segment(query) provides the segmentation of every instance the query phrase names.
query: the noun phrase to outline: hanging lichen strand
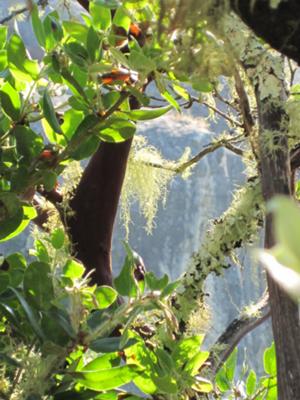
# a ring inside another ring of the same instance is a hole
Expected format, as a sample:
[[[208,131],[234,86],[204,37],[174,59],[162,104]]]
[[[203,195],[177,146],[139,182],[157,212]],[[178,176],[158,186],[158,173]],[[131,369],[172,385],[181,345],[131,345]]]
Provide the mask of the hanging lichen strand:
[[[193,256],[190,266],[182,279],[182,283],[178,289],[174,305],[176,310],[177,315],[185,325],[188,321],[191,313],[199,307],[199,303],[204,295],[204,291],[203,284],[208,275],[212,273],[220,274],[224,268],[229,267],[228,258],[232,251],[252,241],[257,235],[260,225],[261,227],[263,214],[262,209],[262,199],[259,180],[256,178],[249,180],[247,184],[242,188],[236,191],[232,203],[226,212],[219,218],[213,221],[212,227],[208,232],[198,253]]]
[[[155,218],[160,202],[164,206],[166,202],[168,191],[168,185],[177,172],[176,168],[184,163],[189,159],[190,149],[186,148],[181,157],[177,162],[164,160],[160,152],[154,146],[150,145],[145,137],[141,136],[135,136],[128,163],[120,201],[120,208],[121,216],[125,229],[127,238],[128,238],[131,219],[131,208],[134,203],[138,202],[140,212],[145,219],[145,228],[148,234],[151,234],[153,228],[155,223]],[[184,179],[186,174],[190,172],[190,167],[181,175]]]

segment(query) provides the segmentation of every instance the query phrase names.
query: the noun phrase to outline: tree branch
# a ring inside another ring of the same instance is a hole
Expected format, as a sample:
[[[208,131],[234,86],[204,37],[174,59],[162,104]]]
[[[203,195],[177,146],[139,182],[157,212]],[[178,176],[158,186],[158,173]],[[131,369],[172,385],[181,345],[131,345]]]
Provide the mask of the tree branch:
[[[165,163],[146,162],[141,161],[145,164],[150,166],[154,168],[159,168],[171,171],[177,174],[179,174],[183,172],[194,164],[198,162],[207,155],[222,147],[224,147],[239,156],[243,156],[243,150],[235,146],[230,142],[234,142],[240,138],[240,135],[232,138],[226,139],[222,139],[214,143],[210,143],[204,150],[202,150],[196,155],[189,160],[185,162],[178,165],[172,165],[172,163],[165,162]]]
[[[12,13],[0,20],[0,24],[2,25],[8,22],[12,19],[19,15],[29,11],[31,10],[31,5],[29,1],[29,4],[26,6],[16,10],[12,12]],[[48,0],[40,0],[36,3],[37,5],[38,6],[45,6],[48,4]]]
[[[234,319],[216,341],[212,348],[209,360],[211,363],[213,375],[215,375],[225,362],[239,342],[250,332],[267,320],[271,316],[268,301],[268,297],[266,294],[255,306],[251,306],[252,312],[243,312],[239,317]]]

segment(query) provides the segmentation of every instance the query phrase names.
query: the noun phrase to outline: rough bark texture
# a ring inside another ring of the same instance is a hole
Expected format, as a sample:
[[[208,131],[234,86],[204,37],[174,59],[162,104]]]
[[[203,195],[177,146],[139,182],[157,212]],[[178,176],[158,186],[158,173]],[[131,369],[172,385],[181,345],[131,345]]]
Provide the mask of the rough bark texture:
[[[276,346],[278,391],[278,400],[291,400],[300,399],[300,326],[298,305],[291,300],[268,275],[268,285],[272,319],[273,333]],[[265,130],[277,132],[280,132],[282,128],[282,122],[285,117],[283,108],[269,107],[268,103],[260,102],[258,93],[258,104],[260,127],[260,163],[262,188],[264,199],[267,201],[277,194],[290,194],[290,172],[287,142],[286,136],[282,135],[274,138],[274,151],[270,154],[266,146],[263,136]],[[268,215],[266,219],[265,234],[265,248],[271,248],[275,243],[272,226],[273,225],[272,216]]]
[[[231,0],[231,7],[254,32],[277,50],[283,54],[294,60],[299,64],[300,60],[300,4],[299,0],[281,0],[277,8],[272,8],[269,0]]]

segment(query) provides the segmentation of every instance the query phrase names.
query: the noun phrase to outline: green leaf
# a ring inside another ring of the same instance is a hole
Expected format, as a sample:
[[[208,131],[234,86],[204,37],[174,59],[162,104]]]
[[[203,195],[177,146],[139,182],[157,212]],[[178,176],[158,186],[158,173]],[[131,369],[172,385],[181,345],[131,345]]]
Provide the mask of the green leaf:
[[[0,93],[0,97],[1,105],[3,109],[7,116],[11,118],[13,121],[17,121],[20,119],[21,99],[19,93],[11,86],[9,82],[6,82],[1,88]]]
[[[106,142],[117,143],[122,142],[130,138],[135,134],[136,130],[136,125],[132,122],[127,120],[121,119],[113,118],[107,122],[109,126],[100,130],[99,135],[100,139]]]
[[[135,366],[124,365],[124,366],[111,368],[97,371],[93,371],[77,372],[76,375],[77,376],[76,381],[81,384],[85,387],[96,391],[100,391],[113,389],[128,383],[136,376]]]
[[[86,44],[87,39],[88,35],[88,30],[87,26],[75,21],[63,21],[63,27],[69,36],[70,36],[83,44]]]
[[[125,344],[122,345],[122,337],[111,337],[109,338],[103,338],[97,339],[90,343],[90,349],[98,353],[109,353],[121,351],[129,347],[133,346],[136,342],[136,340],[132,338],[128,340]]]
[[[26,267],[26,260],[22,254],[18,253],[14,253],[6,257],[6,261],[8,262],[9,266],[8,272],[10,277],[10,286],[15,287],[19,286],[20,284],[23,280],[24,275],[24,271]]]
[[[126,113],[130,119],[137,121],[149,120],[157,118],[165,114],[172,109],[172,106],[166,106],[168,107],[164,107],[155,109],[142,109],[131,111]]]
[[[59,134],[62,134],[61,126],[60,125],[57,118],[51,99],[47,89],[45,89],[43,97],[42,104],[44,115],[47,121],[54,131]]]
[[[201,393],[209,393],[213,390],[213,386],[211,382],[209,380],[199,377],[196,378],[196,383],[194,383],[191,388]]]
[[[184,368],[184,370],[190,374],[191,376],[195,376],[199,371],[199,370],[208,358],[209,356],[209,352],[200,351],[199,353],[194,355],[190,360],[189,358]]]
[[[170,376],[164,376],[160,377],[156,376],[153,376],[153,381],[158,388],[159,390],[159,392],[170,394],[176,394],[178,391],[178,387],[176,383],[175,379]]]
[[[51,302],[54,298],[54,291],[52,279],[51,274],[51,270],[49,264],[37,261],[30,264],[25,272],[24,279],[24,291],[27,299],[29,303],[33,305],[36,309],[41,310],[39,309],[48,310],[51,306]]]
[[[63,68],[61,71],[61,74],[64,79],[64,81],[66,84],[74,94],[78,96],[84,98],[80,100],[83,100],[88,103],[88,100],[83,88],[73,75],[69,72],[67,68]]]
[[[158,361],[164,373],[165,374],[169,374],[176,366],[174,361],[173,360],[173,359],[168,352],[160,348],[158,348],[155,352],[156,355],[158,359]]]
[[[63,31],[59,19],[58,15],[56,11],[53,12],[48,14],[44,20],[43,23],[45,34],[45,47],[47,51],[51,51],[63,37]]]
[[[203,79],[195,78],[192,81],[192,85],[193,89],[204,93],[208,93],[212,91],[213,89],[213,85],[208,81]]]
[[[63,229],[59,228],[58,228],[54,230],[51,235],[51,242],[52,246],[56,249],[60,249],[64,246],[65,236]]]
[[[150,290],[154,291],[158,290],[160,291],[164,289],[167,285],[169,280],[168,276],[166,274],[161,278],[160,279],[155,276],[153,272],[147,272],[145,275],[145,280],[147,285]]]
[[[223,367],[226,371],[226,375],[229,381],[232,382],[234,378],[237,361],[238,350],[239,349],[235,348],[227,360]]]
[[[27,264],[26,261],[25,257],[20,253],[13,253],[6,257],[6,259],[9,264],[9,268],[16,269],[20,269],[24,270],[25,269]]]
[[[71,139],[79,125],[82,121],[84,118],[84,112],[73,109],[70,109],[65,112],[63,116],[63,123],[61,126],[61,128],[66,138]]]
[[[161,93],[162,97],[164,97],[171,105],[173,107],[179,112],[180,112],[180,107],[178,103],[174,98],[168,91],[165,91]]]
[[[46,191],[50,192],[53,188],[54,189],[57,183],[57,174],[54,172],[50,170],[44,170],[46,171],[42,171],[42,183]]]
[[[163,290],[160,297],[163,298],[164,298],[172,294],[175,290],[180,284],[181,283],[180,280],[179,280],[172,282],[167,285]]]
[[[0,294],[6,291],[8,288],[10,284],[10,277],[9,273],[2,271],[0,271]]]
[[[1,25],[0,28],[0,49],[3,49],[5,46],[7,38],[7,30],[8,30],[7,26],[3,25]]]
[[[215,381],[218,388],[222,393],[225,393],[230,390],[231,386],[230,383],[227,378],[225,370],[222,368],[221,368],[216,375]]]
[[[195,356],[195,354],[198,354],[200,350],[200,347],[204,339],[204,335],[196,335],[186,338],[182,339],[178,342],[176,342],[172,352],[172,357],[174,360],[177,366],[180,367],[188,360]]]
[[[80,371],[91,371],[104,370],[110,368],[115,367],[120,364],[120,358],[117,353],[107,353],[109,354],[102,355],[93,360],[80,369]]]
[[[18,35],[14,34],[10,38],[7,48],[7,52],[9,65],[10,70],[15,79],[20,81],[24,80],[29,82],[38,78],[39,74],[39,69],[37,61],[30,60],[27,56],[24,44],[21,38]]]
[[[53,307],[53,308],[46,312],[43,312],[42,316],[41,325],[43,331],[47,339],[60,346],[66,346],[70,340],[74,335],[70,336],[66,330],[65,330],[61,324],[61,319],[59,314],[59,310]],[[69,324],[69,329],[72,329],[70,322]]]
[[[85,271],[85,269],[83,265],[77,261],[73,259],[70,260],[69,259],[63,269],[63,275],[68,278],[73,279],[81,278]]]
[[[79,67],[83,68],[87,67],[88,52],[87,51],[82,45],[76,42],[70,42],[66,44],[65,43],[64,48],[66,53],[74,63],[78,65]]]
[[[36,37],[40,46],[44,48],[45,46],[46,38],[43,24],[41,21],[40,16],[39,18],[38,8],[36,4],[33,4],[33,6],[31,10],[31,20],[33,29]]]
[[[50,258],[46,247],[42,241],[40,240],[36,240],[34,244],[35,246],[35,250],[34,255],[42,262],[48,263],[50,262]]]
[[[276,359],[275,346],[274,341],[271,346],[265,350],[263,357],[264,368],[265,372],[272,376],[276,376],[277,369],[276,364]]]
[[[124,264],[119,276],[114,279],[114,285],[119,294],[123,296],[134,297],[136,297],[137,293],[137,283],[133,275],[133,267],[134,269],[133,261],[130,257],[126,256]]]
[[[5,70],[6,69],[8,65],[7,52],[6,50],[0,50],[0,72]]]
[[[248,375],[246,382],[246,392],[248,396],[250,396],[254,394],[256,387],[257,380],[255,371],[253,370],[251,370]]]
[[[111,25],[111,13],[110,9],[102,6],[95,2],[91,2],[89,7],[90,13],[92,17],[94,27],[99,29],[105,31],[109,29]]]
[[[14,288],[10,288],[10,289],[16,296],[22,307],[31,326],[33,330],[39,338],[45,340],[45,336],[38,322],[36,313],[35,313],[22,295],[15,289]]]
[[[131,68],[131,65],[128,59],[119,49],[111,47],[110,51],[113,57],[116,61],[129,69]]]
[[[85,138],[77,149],[71,155],[71,157],[75,160],[81,160],[89,157],[93,154],[95,153],[99,146],[99,140],[100,139],[95,136],[92,136]]]
[[[128,59],[132,69],[147,75],[156,69],[156,64],[152,59],[147,57],[143,52],[132,49],[131,51]]]
[[[99,309],[103,309],[107,308],[112,304],[114,303],[117,298],[118,295],[116,291],[112,288],[108,286],[100,286],[95,290],[94,294],[97,300],[99,306],[98,307]]]
[[[180,96],[185,100],[188,101],[190,97],[188,91],[184,88],[181,86],[174,83],[173,84],[173,90]]]
[[[12,135],[14,135],[16,139],[17,143],[17,149],[20,155],[22,155],[26,163],[30,163],[33,159],[39,156],[44,147],[44,143],[42,137],[36,134],[33,130],[26,126],[21,125],[17,125],[12,131]]]
[[[0,241],[6,241],[17,229],[22,222],[24,214],[23,213],[23,209],[17,197],[14,193],[6,192],[2,192],[0,195]]]
[[[98,34],[91,25],[88,31],[87,40],[87,50],[89,58],[91,62],[95,62],[97,59],[99,62],[99,57],[101,53],[101,47],[100,49],[101,44],[101,40]]]
[[[124,28],[125,31],[128,31],[131,23],[131,20],[129,16],[128,17],[128,13],[125,8],[121,6],[122,7],[118,7],[114,16],[113,20],[113,24],[120,27]]]
[[[35,210],[32,206],[27,205],[23,205],[21,209],[20,207],[17,212],[11,217],[0,223],[0,242],[4,242],[9,240],[18,235],[26,228],[29,223],[31,219],[35,218],[37,214]]]

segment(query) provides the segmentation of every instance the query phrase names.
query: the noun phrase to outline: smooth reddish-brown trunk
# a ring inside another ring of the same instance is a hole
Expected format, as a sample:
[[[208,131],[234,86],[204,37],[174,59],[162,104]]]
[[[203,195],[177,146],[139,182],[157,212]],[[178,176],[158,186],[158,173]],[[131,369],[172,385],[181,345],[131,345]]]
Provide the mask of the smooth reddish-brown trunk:
[[[92,276],[92,282],[99,284],[112,285],[111,258],[111,243],[114,223],[117,211],[118,204],[126,169],[127,162],[132,140],[131,139],[119,144],[106,143],[102,143],[97,151],[92,158],[85,170],[75,194],[70,203],[70,205],[75,214],[68,221],[69,232],[72,240],[75,255],[85,266],[87,272],[96,269]]]

